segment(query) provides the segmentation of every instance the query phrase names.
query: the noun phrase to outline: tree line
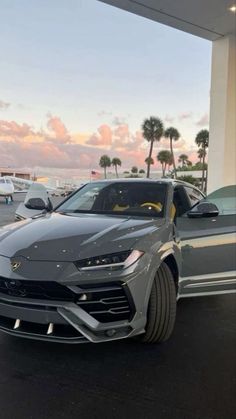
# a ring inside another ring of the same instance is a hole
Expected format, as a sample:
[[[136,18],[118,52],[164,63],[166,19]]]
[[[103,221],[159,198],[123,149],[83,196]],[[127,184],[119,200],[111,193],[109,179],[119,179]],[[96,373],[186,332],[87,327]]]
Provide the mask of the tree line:
[[[108,155],[102,155],[99,162],[100,168],[101,166],[104,170],[104,176],[106,179],[107,175],[107,168],[111,167],[112,165],[115,169],[116,176],[118,179],[118,166],[121,166],[122,163],[120,159],[116,157],[115,156],[112,160]]]
[[[173,147],[173,143],[179,140],[181,136],[178,130],[174,127],[169,127],[165,129],[162,120],[157,117],[152,116],[144,120],[142,124],[142,133],[143,137],[149,144],[149,153],[145,161],[147,168],[146,175],[148,179],[150,176],[150,171],[151,167],[154,163],[153,152],[154,143],[160,141],[162,137],[169,139],[169,150],[161,150],[156,157],[158,162],[160,162],[162,169],[162,176],[165,177],[167,168],[173,167],[173,174],[174,178],[177,178],[177,171],[175,157]],[[209,130],[203,129],[196,134],[195,141],[198,147],[198,157],[201,164],[202,173],[201,186],[202,190],[206,190],[205,179],[206,178],[205,171],[207,170],[205,162],[209,140]],[[104,169],[104,177],[107,178],[107,168],[113,166],[117,177],[118,177],[118,168],[123,164],[117,156],[112,159],[107,155],[102,155],[98,164]],[[192,163],[188,160],[188,156],[182,153],[179,157],[178,162],[181,163],[181,168],[191,167]],[[138,173],[138,169],[135,165],[130,171],[134,174]]]

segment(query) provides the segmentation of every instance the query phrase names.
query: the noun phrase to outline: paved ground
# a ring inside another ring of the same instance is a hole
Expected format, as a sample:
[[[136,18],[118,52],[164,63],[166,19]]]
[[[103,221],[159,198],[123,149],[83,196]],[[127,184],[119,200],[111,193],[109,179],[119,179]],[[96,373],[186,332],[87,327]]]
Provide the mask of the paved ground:
[[[5,203],[5,199],[2,197],[0,197],[0,226],[2,226],[9,223],[14,221],[14,214],[16,209],[19,204],[19,202],[23,200],[25,196],[25,194],[15,194],[13,204],[9,205],[6,205]]]
[[[71,346],[60,344],[51,344],[14,338],[0,333],[0,419],[111,419],[115,418],[132,419],[230,419],[236,418],[236,403],[235,399],[236,381],[236,298],[232,295],[218,297],[189,299],[179,301],[176,328],[171,340],[160,346],[141,345],[134,341],[125,341],[109,344]],[[0,222],[13,220],[13,208],[6,217],[6,207],[0,203]]]

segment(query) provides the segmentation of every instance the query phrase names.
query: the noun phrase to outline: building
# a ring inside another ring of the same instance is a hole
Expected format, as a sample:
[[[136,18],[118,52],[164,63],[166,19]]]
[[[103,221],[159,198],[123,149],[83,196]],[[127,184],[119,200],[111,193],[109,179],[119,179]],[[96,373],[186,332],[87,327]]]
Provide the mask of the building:
[[[0,166],[0,177],[3,176],[10,176],[19,178],[29,180],[31,180],[31,176],[30,172],[22,170],[23,169],[1,168]]]

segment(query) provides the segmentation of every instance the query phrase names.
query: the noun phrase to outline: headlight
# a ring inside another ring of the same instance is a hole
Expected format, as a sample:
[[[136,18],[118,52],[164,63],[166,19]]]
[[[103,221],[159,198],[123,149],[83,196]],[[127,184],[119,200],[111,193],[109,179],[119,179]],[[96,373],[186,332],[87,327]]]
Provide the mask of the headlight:
[[[120,252],[84,259],[75,263],[78,269],[85,271],[92,270],[104,269],[115,270],[124,269],[128,267],[137,261],[144,253],[144,252],[137,250],[130,250],[126,251]]]

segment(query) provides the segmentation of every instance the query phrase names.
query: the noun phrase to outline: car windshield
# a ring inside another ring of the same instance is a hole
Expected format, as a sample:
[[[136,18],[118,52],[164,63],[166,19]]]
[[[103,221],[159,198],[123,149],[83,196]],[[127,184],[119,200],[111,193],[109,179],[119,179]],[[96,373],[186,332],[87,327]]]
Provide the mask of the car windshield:
[[[83,187],[56,209],[57,212],[70,213],[81,213],[104,214],[136,216],[163,217],[165,212],[165,208],[167,185],[163,183],[153,182],[119,182],[103,182],[89,183]]]

